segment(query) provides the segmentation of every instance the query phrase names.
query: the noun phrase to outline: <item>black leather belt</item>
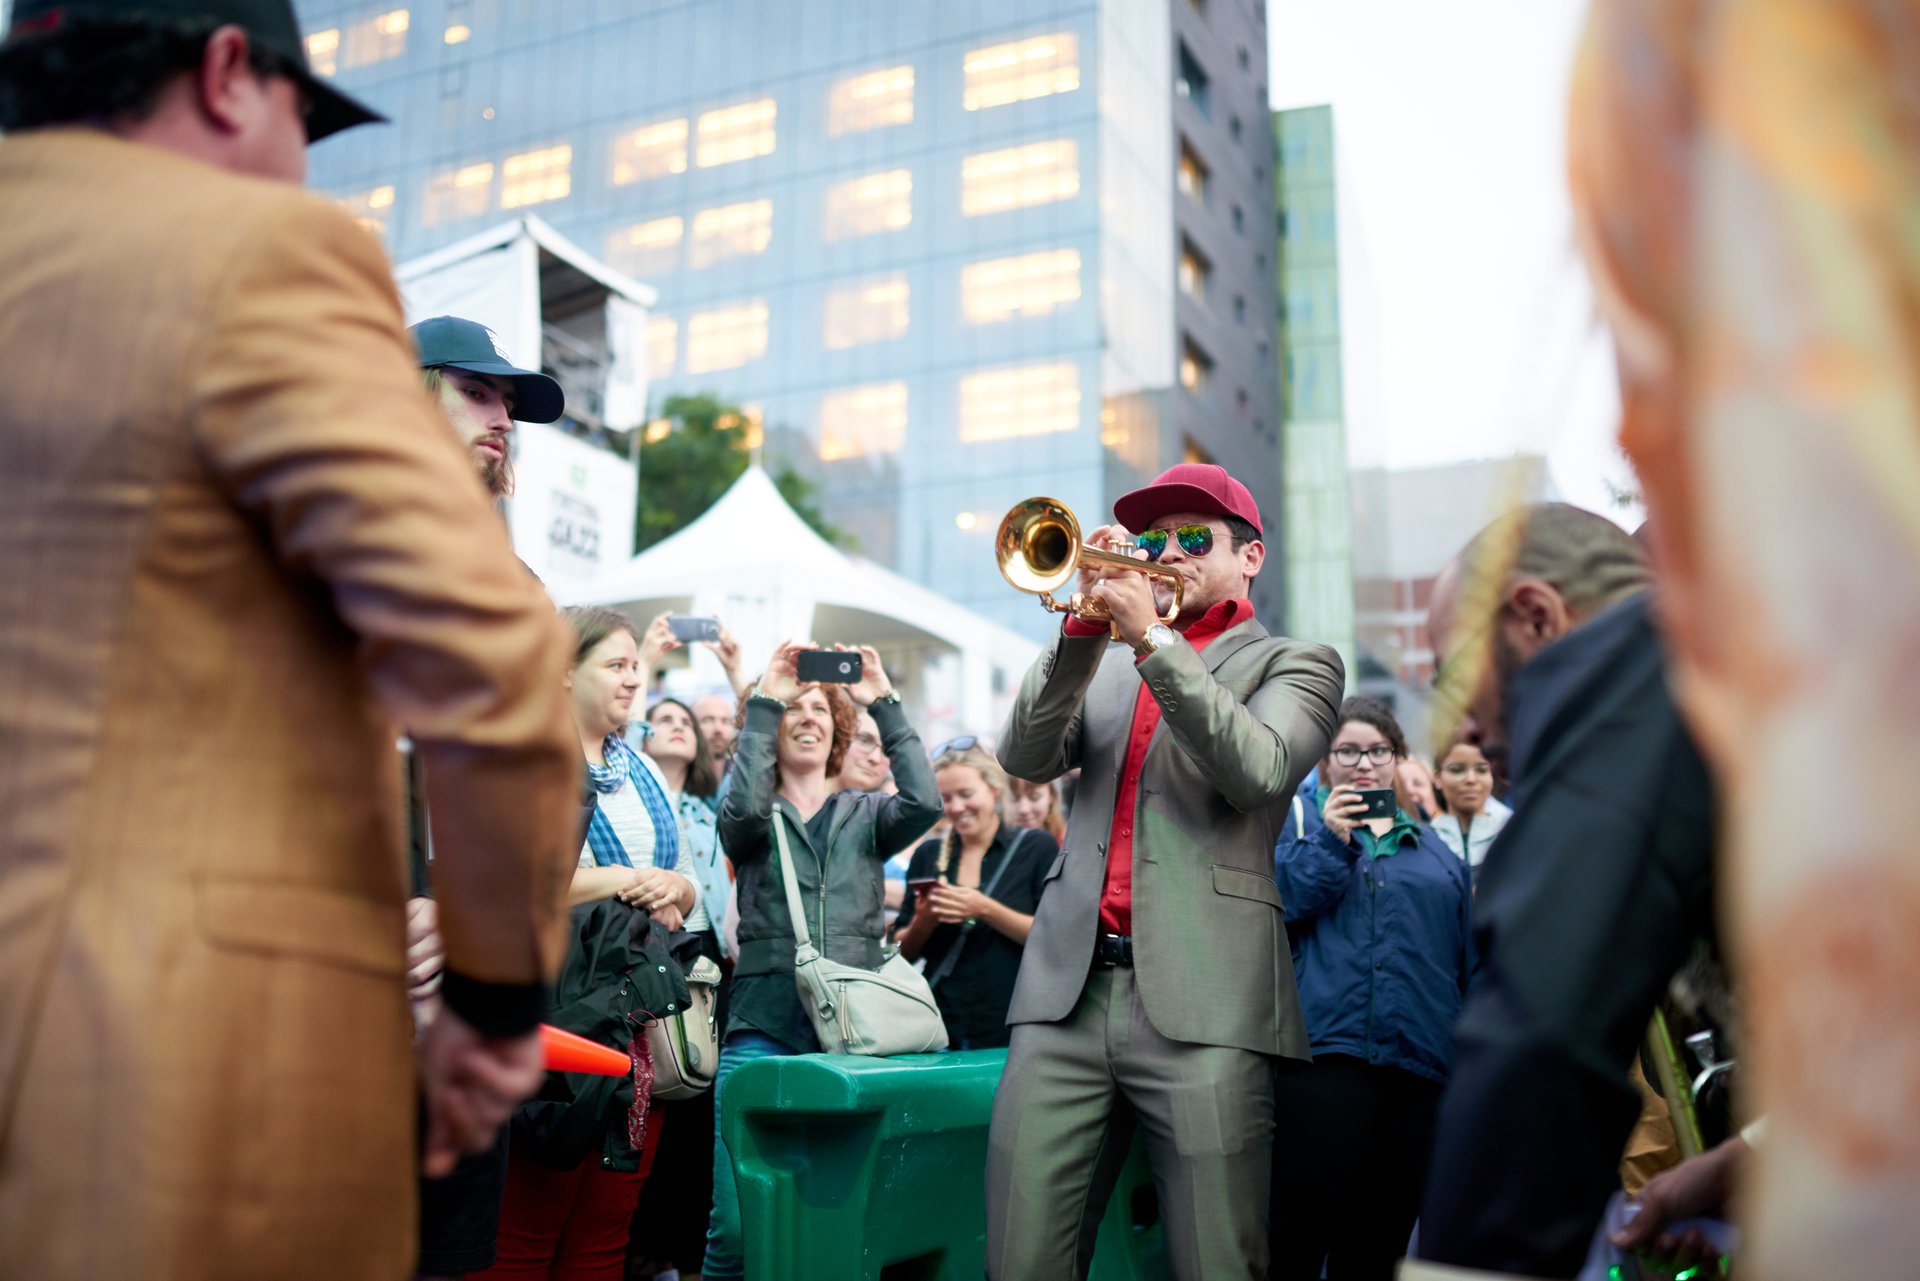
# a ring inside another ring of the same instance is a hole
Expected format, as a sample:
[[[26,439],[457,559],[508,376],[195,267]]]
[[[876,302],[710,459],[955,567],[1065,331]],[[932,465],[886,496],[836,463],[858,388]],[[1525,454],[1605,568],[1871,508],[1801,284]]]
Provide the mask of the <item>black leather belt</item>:
[[[1132,936],[1103,933],[1097,936],[1093,964],[1100,967],[1132,967],[1134,963]]]

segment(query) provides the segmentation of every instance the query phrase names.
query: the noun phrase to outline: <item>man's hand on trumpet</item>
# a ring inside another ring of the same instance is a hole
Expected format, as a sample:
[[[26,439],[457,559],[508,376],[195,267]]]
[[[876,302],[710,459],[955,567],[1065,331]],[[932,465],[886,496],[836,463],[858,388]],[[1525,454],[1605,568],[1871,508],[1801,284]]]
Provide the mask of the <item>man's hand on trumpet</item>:
[[[1080,568],[1079,589],[1087,597],[1099,600],[1110,609],[1120,640],[1136,645],[1159,619],[1152,580],[1147,575],[1093,565]],[[1144,563],[1148,560],[1146,552],[1136,547],[1132,533],[1118,523],[1095,528],[1087,539],[1087,546],[1121,552]]]

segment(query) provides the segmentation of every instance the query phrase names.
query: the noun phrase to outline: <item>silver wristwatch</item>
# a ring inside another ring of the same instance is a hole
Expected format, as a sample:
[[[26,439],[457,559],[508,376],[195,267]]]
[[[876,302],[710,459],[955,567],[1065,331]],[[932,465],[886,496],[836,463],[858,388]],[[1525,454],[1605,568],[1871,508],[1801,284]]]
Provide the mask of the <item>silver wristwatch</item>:
[[[1157,623],[1147,629],[1141,640],[1133,646],[1139,655],[1145,656],[1174,644],[1181,639],[1178,633],[1165,623]]]

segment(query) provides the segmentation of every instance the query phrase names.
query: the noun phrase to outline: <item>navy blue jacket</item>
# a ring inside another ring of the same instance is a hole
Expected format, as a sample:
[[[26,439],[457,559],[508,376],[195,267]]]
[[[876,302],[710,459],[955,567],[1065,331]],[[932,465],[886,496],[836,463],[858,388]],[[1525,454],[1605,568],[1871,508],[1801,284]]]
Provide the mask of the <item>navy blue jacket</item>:
[[[1320,797],[1304,788],[1283,826],[1275,851],[1275,876],[1293,943],[1294,966],[1312,1053],[1349,1055],[1444,1083],[1450,1068],[1454,1027],[1472,971],[1468,878],[1463,863],[1436,835],[1403,812],[1376,849],[1371,832],[1356,827],[1351,845],[1338,842],[1320,819]]]

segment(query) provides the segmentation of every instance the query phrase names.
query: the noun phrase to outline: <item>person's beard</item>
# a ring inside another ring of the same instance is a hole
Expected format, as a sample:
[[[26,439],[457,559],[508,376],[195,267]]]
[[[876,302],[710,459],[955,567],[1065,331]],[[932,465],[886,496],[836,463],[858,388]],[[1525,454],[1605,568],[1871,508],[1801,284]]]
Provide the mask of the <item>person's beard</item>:
[[[514,475],[511,459],[504,455],[498,456],[488,455],[481,464],[480,471],[481,478],[488,494],[497,500],[512,496],[514,485]]]

